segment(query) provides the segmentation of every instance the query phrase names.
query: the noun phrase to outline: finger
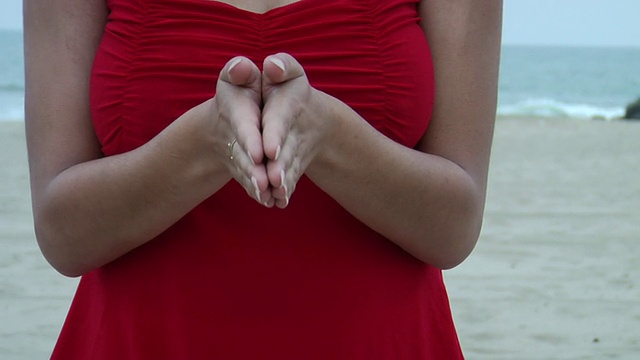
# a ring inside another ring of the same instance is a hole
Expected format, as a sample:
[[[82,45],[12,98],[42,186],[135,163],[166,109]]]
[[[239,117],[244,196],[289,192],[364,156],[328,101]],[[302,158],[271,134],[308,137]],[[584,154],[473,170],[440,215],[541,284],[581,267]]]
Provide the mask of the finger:
[[[248,155],[242,150],[237,142],[233,145],[233,141],[230,145],[229,153],[231,164],[231,173],[233,177],[240,185],[244,187],[248,195],[258,202],[268,207],[273,206],[274,201],[271,194],[265,165],[261,164],[253,164]]]
[[[291,183],[291,185],[284,187],[272,190],[272,194],[274,201],[274,205],[279,208],[283,209],[289,206],[292,197],[295,190],[295,183]],[[288,180],[284,183],[290,183]]]
[[[293,122],[299,115],[302,108],[300,97],[304,92],[304,88],[309,86],[303,67],[294,57],[285,53],[279,53],[265,58],[263,65],[262,94],[263,98],[262,122],[263,146],[265,155],[272,160],[277,160],[279,154],[282,149],[282,144],[288,133]],[[299,82],[293,82],[297,78],[305,81]]]
[[[278,54],[267,56],[263,62],[263,71],[265,84],[263,85],[271,86],[279,84],[301,77],[305,76],[304,70],[300,63],[292,56],[286,53],[278,53]]]
[[[262,134],[260,128],[260,111],[255,103],[242,104],[233,108],[230,122],[234,136],[243,151],[247,154],[248,158],[252,165],[261,164],[264,158]]]
[[[261,73],[257,66],[252,61],[245,57],[241,56],[233,58],[227,62],[220,74],[219,80],[234,85],[249,88],[260,94],[261,92]]]
[[[216,92],[216,97],[228,115],[229,123],[239,143],[247,152],[254,163],[262,163],[263,155],[261,136],[261,73],[255,64],[246,57],[238,56],[228,61],[219,75]]]
[[[287,207],[289,203],[290,195],[289,188],[287,184],[286,176],[284,170],[281,170],[280,174],[280,178],[279,182],[281,183],[280,187],[274,187],[272,191],[272,195],[275,202],[275,206],[282,209]]]
[[[300,159],[295,156],[293,148],[287,144],[284,148],[283,152],[279,161],[275,162],[269,162],[267,165],[267,175],[272,188],[271,194],[275,200],[275,206],[282,208],[287,207],[294,191],[297,183],[301,175]]]
[[[245,125],[239,127],[237,131],[237,143],[230,149],[232,160],[238,171],[237,177],[243,177],[250,180],[251,185],[248,189],[251,193],[255,195],[256,200],[263,203],[271,197],[270,190],[270,185],[265,165],[261,161],[255,162],[253,152],[258,152],[262,154],[261,138],[259,132],[253,127]]]
[[[242,176],[234,179],[246,190],[247,195],[259,203],[264,206],[271,207],[275,202],[269,193],[265,195],[257,189],[256,179],[254,177],[248,178],[246,176]]]
[[[295,117],[297,115],[296,106],[289,97],[283,96],[277,96],[272,98],[269,102],[265,103],[262,112],[262,144],[264,153],[270,160],[277,161],[281,155],[285,140],[288,136],[290,130]]]

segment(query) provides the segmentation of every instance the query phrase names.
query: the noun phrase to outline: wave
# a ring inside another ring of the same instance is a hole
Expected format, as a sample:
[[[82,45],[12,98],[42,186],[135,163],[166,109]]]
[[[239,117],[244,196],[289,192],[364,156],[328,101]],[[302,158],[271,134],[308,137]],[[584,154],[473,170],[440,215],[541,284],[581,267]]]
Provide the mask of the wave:
[[[569,118],[592,119],[600,119],[611,120],[623,117],[625,113],[625,107],[604,107],[587,104],[568,103],[552,99],[541,98],[539,99],[530,99],[510,104],[498,105],[498,115],[518,116],[554,117]]]
[[[567,103],[550,99],[531,99],[511,104],[499,105],[497,111],[498,115],[503,116],[522,116],[545,117],[566,118],[614,120],[623,117],[625,113],[625,107],[602,107],[586,104],[579,104]],[[13,103],[8,106],[0,101],[0,121],[24,119],[24,105],[23,101]]]

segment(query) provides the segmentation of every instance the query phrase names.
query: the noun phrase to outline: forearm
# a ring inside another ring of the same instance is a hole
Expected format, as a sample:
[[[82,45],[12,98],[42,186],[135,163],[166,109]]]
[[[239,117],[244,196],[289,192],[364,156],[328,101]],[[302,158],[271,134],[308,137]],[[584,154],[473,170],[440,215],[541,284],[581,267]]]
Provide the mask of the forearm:
[[[203,110],[201,105],[185,114],[148,143],[131,152],[81,163],[62,171],[47,184],[34,204],[34,214],[38,241],[47,259],[63,274],[75,276],[102,265],[147,242],[173,224],[199,203],[219,189],[231,178],[223,163],[215,161],[215,157],[207,155],[201,129],[193,118],[201,115],[193,114]]]
[[[327,141],[307,170],[310,179],[335,199],[357,218],[422,261],[443,268],[449,268],[458,264],[470,253],[477,239],[482,219],[484,199],[484,190],[461,167],[445,158],[428,154],[397,144],[378,132],[344,104],[337,102],[332,102],[336,106],[328,111],[337,125],[327,138]]]

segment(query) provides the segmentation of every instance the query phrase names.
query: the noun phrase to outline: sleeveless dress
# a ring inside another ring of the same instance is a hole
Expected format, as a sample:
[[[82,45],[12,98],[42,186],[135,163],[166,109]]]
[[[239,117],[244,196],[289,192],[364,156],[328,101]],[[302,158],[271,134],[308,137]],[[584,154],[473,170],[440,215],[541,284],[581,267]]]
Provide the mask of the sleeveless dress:
[[[462,359],[441,271],[416,259],[354,218],[328,195],[303,176],[287,209],[266,209],[251,199],[233,180],[158,237],[106,265],[83,276],[52,356],[56,359],[279,359],[368,359]],[[267,55],[287,51],[302,63],[312,86],[345,102],[383,134],[408,147],[414,147],[427,128],[433,105],[434,79],[428,44],[420,27],[416,0],[304,0],[258,14],[210,0],[108,0],[109,18],[94,64],[91,82],[91,104],[94,127],[105,156],[127,152],[146,143],[187,110],[213,96],[218,73],[230,58],[243,54],[260,66]]]

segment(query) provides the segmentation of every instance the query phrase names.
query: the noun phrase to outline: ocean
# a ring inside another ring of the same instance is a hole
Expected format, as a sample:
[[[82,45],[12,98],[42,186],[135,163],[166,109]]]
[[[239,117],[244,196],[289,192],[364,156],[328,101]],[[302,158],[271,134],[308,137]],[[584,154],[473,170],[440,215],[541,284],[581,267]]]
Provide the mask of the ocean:
[[[623,116],[627,105],[640,97],[640,48],[537,47],[525,46],[504,46],[502,52],[499,88],[499,102],[498,113],[502,115],[558,117],[567,117],[591,119],[615,119]]]
[[[623,116],[626,105],[640,97],[640,48],[600,48],[519,46],[503,45],[499,86],[499,99],[498,114],[508,116],[568,117],[586,119],[616,119]],[[0,120],[20,120],[24,118],[24,88],[22,36],[21,32],[0,30]]]
[[[0,121],[5,120],[19,120],[24,118],[24,73],[23,56],[22,33],[15,31],[0,30]]]

